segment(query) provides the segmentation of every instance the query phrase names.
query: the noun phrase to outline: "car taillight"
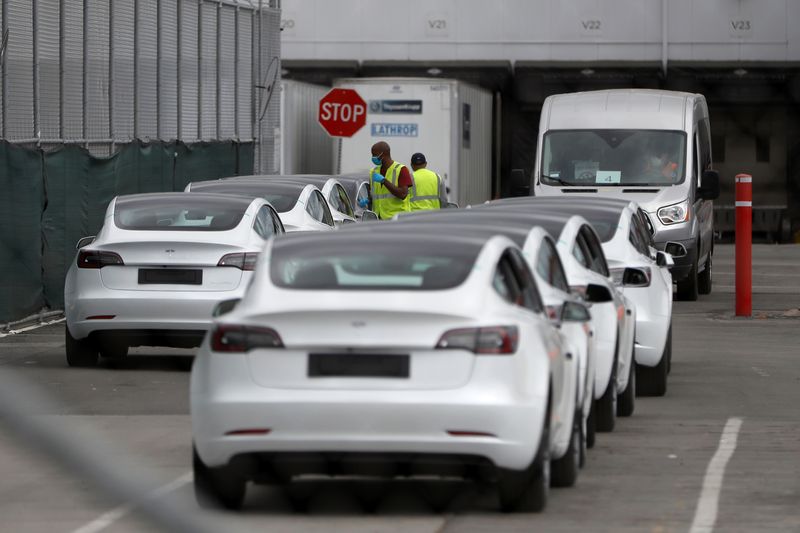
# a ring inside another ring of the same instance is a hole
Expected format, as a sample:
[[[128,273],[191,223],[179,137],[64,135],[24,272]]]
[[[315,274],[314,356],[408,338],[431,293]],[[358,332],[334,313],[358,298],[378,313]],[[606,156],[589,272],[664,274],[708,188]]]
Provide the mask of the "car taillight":
[[[456,329],[445,332],[435,347],[441,349],[462,349],[470,351],[476,354],[497,355],[515,354],[519,338],[517,326],[496,326],[491,327]]]
[[[279,334],[274,330],[270,328],[232,325],[220,325],[212,332],[211,341],[211,349],[216,352],[243,353],[258,348],[282,348],[283,344]]]
[[[234,267],[246,271],[254,271],[259,254],[256,252],[250,252],[246,253],[233,253],[224,255],[216,265],[222,267]]]
[[[117,253],[104,251],[90,250],[81,250],[78,255],[77,262],[77,267],[82,268],[99,269],[106,266],[117,265],[125,265],[122,259]]]

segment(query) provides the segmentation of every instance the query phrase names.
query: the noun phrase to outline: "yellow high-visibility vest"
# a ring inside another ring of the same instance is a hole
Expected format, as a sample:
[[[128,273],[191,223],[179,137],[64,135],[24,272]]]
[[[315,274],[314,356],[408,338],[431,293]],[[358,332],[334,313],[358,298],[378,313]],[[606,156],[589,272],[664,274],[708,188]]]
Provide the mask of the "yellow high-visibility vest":
[[[413,182],[410,201],[410,211],[440,209],[439,188],[440,177],[432,171],[425,168],[417,169],[413,174]]]
[[[385,220],[390,220],[396,213],[410,211],[409,202],[411,192],[402,200],[393,195],[382,183],[378,183],[371,181],[372,185],[371,191],[373,204],[373,209],[380,219]],[[400,170],[405,166],[395,161],[386,171],[385,179],[390,181],[393,185],[398,186]],[[370,181],[374,174],[380,174],[381,167],[374,167],[370,173]]]

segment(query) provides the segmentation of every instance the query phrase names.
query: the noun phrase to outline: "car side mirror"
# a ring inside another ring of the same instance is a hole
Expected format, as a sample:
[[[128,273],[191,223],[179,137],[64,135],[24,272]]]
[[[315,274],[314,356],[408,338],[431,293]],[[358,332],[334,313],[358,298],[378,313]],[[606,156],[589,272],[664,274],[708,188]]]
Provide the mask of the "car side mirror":
[[[235,307],[241,300],[240,298],[235,298],[221,301],[216,304],[212,311],[212,317],[218,317],[228,313],[234,309]]]
[[[590,284],[586,286],[585,297],[585,301],[592,303],[604,303],[613,301],[613,296],[608,288],[601,285],[594,284]]]
[[[656,264],[660,267],[670,267],[674,265],[674,261],[671,255],[667,253],[659,250],[656,254]]]
[[[364,210],[361,215],[361,220],[364,221],[373,221],[378,220],[378,215],[373,211],[368,210]]]
[[[530,195],[530,184],[524,169],[512,169],[510,176],[510,195],[513,197],[522,197]]]
[[[701,199],[710,200],[718,199],[720,192],[719,174],[716,170],[708,169],[702,173],[702,178],[701,185],[698,189],[698,194]]]
[[[96,236],[87,236],[78,240],[75,247],[76,249],[80,249],[92,243],[96,238]]]
[[[449,200],[446,204],[446,208],[459,208],[459,204],[454,202],[449,202]]]
[[[567,300],[563,305],[561,311],[561,322],[586,322],[591,319],[591,315],[587,306],[579,302]]]

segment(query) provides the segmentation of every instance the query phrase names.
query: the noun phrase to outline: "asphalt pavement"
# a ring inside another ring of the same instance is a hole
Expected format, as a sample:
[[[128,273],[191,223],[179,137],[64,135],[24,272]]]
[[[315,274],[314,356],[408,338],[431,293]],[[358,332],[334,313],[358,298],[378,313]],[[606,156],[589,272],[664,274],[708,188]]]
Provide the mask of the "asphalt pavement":
[[[406,532],[643,531],[656,533],[678,531],[800,531],[800,268],[800,246],[757,245],[754,249],[754,318],[734,318],[733,246],[718,246],[715,253],[713,293],[695,302],[675,302],[673,322],[674,349],[668,394],[662,398],[638,398],[633,417],[619,420],[614,434],[600,434],[574,489],[553,489],[547,509],[542,515],[498,513],[495,494],[474,484],[454,481],[406,481],[392,482],[312,480],[294,484],[289,494],[273,489],[251,486],[244,510],[238,514],[201,512],[194,503],[191,485],[191,452],[188,391],[191,350],[133,349],[127,363],[118,368],[74,369],[65,367],[63,323],[0,338],[0,370],[48,395],[53,403],[39,414],[46,420],[65,424],[83,438],[88,450],[100,447],[121,464],[134,462],[137,476],[147,476],[152,497],[201,517],[216,531]],[[0,428],[0,532],[106,531],[125,532],[151,530],[132,506],[95,489],[88,479],[32,451],[33,445]],[[304,513],[294,509],[299,500],[308,504]]]

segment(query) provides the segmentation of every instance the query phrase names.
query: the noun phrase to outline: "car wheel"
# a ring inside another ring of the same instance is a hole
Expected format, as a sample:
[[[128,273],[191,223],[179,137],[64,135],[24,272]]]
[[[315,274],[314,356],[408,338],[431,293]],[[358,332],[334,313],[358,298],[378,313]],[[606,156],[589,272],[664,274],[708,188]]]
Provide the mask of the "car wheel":
[[[579,464],[580,468],[584,467],[586,463],[587,451],[587,442],[586,431],[587,421],[583,420],[582,410],[581,412],[579,409],[578,414],[580,422],[580,457]]]
[[[689,273],[685,279],[677,282],[677,296],[679,301],[696,301],[698,298],[698,267],[697,260],[696,258]]]
[[[617,358],[615,357],[612,366],[611,375],[606,389],[602,397],[596,400],[594,405],[596,431],[603,432],[610,432],[614,430],[617,407]]]
[[[637,387],[636,380],[636,370],[637,366],[635,360],[635,354],[631,358],[631,363],[629,367],[629,374],[626,388],[619,396],[617,407],[617,416],[624,417],[630,417],[634,412],[636,391]]]
[[[521,511],[542,512],[546,506],[550,484],[550,409],[548,408],[545,421],[536,455],[531,465],[526,469],[521,471],[506,469],[498,469],[497,478],[497,489],[500,502],[500,507],[503,512]]]
[[[665,396],[667,389],[667,384],[672,348],[672,329],[670,324],[664,350],[658,364],[654,367],[647,367],[639,366],[637,369],[639,380],[639,395],[644,396]]]
[[[700,273],[698,277],[698,290],[699,294],[707,295],[712,292],[712,258],[711,253],[709,253],[703,272]]]
[[[193,470],[195,497],[199,505],[204,508],[238,510],[242,507],[246,491],[246,480],[240,475],[229,467],[222,467],[210,468],[204,464],[193,447]]]
[[[96,366],[98,359],[98,351],[95,345],[89,338],[83,339],[75,339],[71,334],[68,327],[65,327],[65,336],[66,358],[68,366],[73,367],[91,367]]]
[[[556,487],[572,487],[576,482],[580,465],[581,445],[582,438],[581,433],[581,416],[579,411],[576,411],[573,417],[572,429],[571,431],[569,445],[563,457],[552,461],[551,470],[551,486]]]
[[[594,400],[592,401],[589,414],[587,418],[586,425],[586,447],[590,449],[594,447],[595,443],[596,435],[596,404]],[[594,396],[594,389],[592,389],[592,399]]]

